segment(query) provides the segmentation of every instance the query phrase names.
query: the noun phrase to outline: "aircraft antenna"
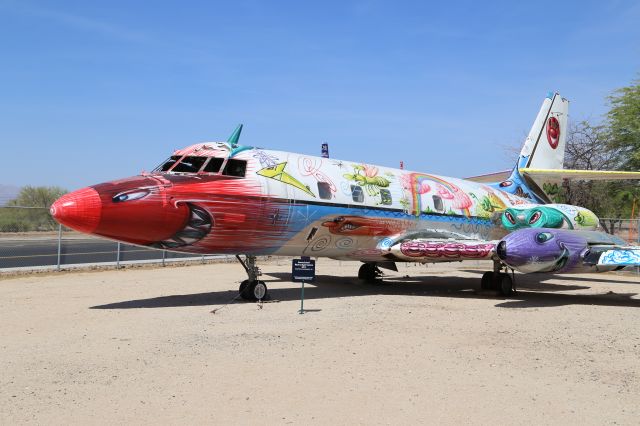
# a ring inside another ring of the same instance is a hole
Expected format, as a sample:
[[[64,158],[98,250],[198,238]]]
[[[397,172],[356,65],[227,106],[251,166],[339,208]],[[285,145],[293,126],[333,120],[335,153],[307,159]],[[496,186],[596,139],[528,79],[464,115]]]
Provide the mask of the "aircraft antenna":
[[[238,144],[238,142],[243,126],[243,124],[239,124],[230,136],[227,141],[231,146],[234,146]]]

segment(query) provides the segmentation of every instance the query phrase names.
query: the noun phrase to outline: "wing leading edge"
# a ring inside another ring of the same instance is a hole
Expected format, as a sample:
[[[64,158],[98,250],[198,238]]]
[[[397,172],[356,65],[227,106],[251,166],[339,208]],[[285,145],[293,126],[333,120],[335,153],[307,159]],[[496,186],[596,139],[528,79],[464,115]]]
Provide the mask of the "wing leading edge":
[[[640,172],[620,171],[588,170],[554,169],[544,169],[523,168],[519,169],[521,173],[534,179],[561,179],[606,180],[635,180],[640,179]]]

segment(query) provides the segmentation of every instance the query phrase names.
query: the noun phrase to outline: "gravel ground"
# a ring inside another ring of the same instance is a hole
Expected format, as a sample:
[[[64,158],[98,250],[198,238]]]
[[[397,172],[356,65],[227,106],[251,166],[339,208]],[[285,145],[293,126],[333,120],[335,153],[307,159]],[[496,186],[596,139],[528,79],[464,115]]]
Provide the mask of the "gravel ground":
[[[125,423],[310,424],[502,423],[515,424],[637,424],[640,414],[640,278],[635,275],[604,274],[555,277],[516,276],[519,293],[507,299],[479,290],[480,273],[491,268],[489,263],[476,262],[438,266],[403,265],[382,285],[366,285],[354,279],[359,264],[321,259],[317,265],[318,281],[305,287],[305,315],[298,314],[300,286],[290,282],[290,262],[284,259],[261,264],[273,300],[263,304],[231,302],[244,272],[237,263],[0,277],[0,424],[102,424]]]

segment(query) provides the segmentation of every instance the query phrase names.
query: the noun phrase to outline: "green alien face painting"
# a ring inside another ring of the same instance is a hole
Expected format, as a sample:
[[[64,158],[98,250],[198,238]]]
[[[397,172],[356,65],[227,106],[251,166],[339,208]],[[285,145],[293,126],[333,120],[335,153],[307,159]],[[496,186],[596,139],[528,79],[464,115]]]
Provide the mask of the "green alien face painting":
[[[567,227],[572,228],[571,222],[567,220],[563,214],[554,209],[542,206],[533,208],[520,210],[511,208],[504,210],[501,219],[502,224],[506,230],[514,230],[524,228],[561,228],[566,225]]]

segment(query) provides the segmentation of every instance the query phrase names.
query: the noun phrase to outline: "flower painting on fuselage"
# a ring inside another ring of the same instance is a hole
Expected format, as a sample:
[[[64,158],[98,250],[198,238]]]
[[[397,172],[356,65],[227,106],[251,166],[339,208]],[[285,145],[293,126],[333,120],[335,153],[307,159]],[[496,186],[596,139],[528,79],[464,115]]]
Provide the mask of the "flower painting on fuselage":
[[[384,260],[391,247],[409,239],[434,235],[449,239],[488,240],[500,238],[513,229],[536,226],[542,221],[546,227],[587,227],[597,220],[589,210],[571,210],[570,206],[557,205],[541,207],[524,198],[476,182],[377,166],[220,143],[202,143],[179,150],[151,173],[96,185],[64,196],[52,206],[52,213],[58,221],[74,229],[129,243],[184,252],[203,253],[236,253],[270,255],[309,255],[351,259],[363,256],[370,260]]]

